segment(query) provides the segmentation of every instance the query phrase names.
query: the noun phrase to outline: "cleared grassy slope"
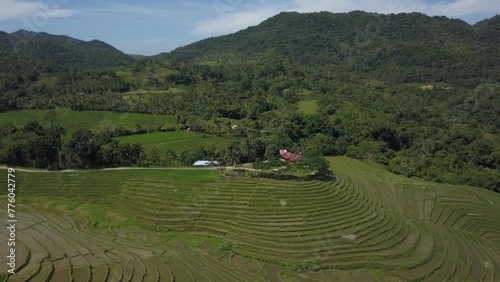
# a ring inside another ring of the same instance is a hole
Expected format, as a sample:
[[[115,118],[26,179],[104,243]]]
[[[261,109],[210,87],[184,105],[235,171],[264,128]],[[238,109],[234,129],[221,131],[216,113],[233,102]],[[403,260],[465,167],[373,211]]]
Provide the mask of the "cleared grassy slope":
[[[191,149],[200,146],[205,146],[216,145],[230,142],[230,139],[222,137],[210,136],[206,136],[202,134],[195,133],[185,130],[181,131],[167,132],[160,132],[126,136],[116,138],[122,143],[141,143],[145,146],[146,150],[150,150],[154,148],[157,148],[161,150],[172,150],[177,153]]]
[[[298,104],[298,110],[303,113],[308,114],[312,114],[317,113],[318,109],[318,107],[317,100],[305,100],[303,101],[299,101]]]
[[[128,129],[135,129],[138,123],[142,129],[158,129],[159,126],[164,125],[175,124],[175,116],[167,115],[154,115],[126,113],[117,113],[105,111],[76,111],[57,109],[57,120],[62,127],[66,128],[69,135],[79,129],[87,129],[98,130],[104,128],[114,128],[122,126]],[[44,117],[48,110],[23,110],[21,111],[13,111],[0,113],[0,126],[3,126],[10,122],[18,126],[23,126],[27,121],[36,120],[43,125],[47,124]]]

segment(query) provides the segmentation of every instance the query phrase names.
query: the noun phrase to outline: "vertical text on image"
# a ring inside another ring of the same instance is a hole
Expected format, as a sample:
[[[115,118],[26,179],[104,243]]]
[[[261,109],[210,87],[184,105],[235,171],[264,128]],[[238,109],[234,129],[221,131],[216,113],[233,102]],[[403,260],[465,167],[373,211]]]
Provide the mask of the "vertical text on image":
[[[16,268],[16,226],[17,222],[16,213],[16,190],[15,169],[11,168],[8,168],[7,181],[7,195],[8,199],[7,204],[7,220],[6,224],[9,236],[7,241],[7,245],[8,253],[7,258],[8,272],[11,274],[15,274]]]

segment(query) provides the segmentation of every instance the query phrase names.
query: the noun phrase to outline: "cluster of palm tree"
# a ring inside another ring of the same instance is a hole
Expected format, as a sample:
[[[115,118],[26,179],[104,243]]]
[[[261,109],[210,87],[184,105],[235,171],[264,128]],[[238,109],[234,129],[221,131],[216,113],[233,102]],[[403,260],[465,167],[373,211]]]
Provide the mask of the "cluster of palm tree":
[[[230,166],[238,166],[244,161],[253,161],[256,153],[256,150],[253,144],[248,140],[250,139],[246,139],[242,141],[234,141],[229,144],[226,148],[223,155],[223,163]]]

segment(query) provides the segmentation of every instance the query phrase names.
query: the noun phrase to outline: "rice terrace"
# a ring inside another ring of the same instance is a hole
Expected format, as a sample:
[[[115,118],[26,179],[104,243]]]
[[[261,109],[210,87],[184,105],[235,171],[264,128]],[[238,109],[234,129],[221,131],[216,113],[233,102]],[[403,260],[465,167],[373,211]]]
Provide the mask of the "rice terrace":
[[[446,185],[420,181],[394,175],[371,165],[344,157],[329,158],[338,178],[332,182],[301,182],[266,180],[241,177],[225,177],[215,170],[113,170],[54,172],[17,172],[19,205],[18,258],[22,265],[11,281],[298,281],[497,281],[500,264],[499,194],[471,187]],[[2,265],[7,264],[2,253]]]
[[[0,282],[351,282],[500,282],[500,2],[496,0],[341,1],[337,0],[90,1],[0,0],[0,184]]]

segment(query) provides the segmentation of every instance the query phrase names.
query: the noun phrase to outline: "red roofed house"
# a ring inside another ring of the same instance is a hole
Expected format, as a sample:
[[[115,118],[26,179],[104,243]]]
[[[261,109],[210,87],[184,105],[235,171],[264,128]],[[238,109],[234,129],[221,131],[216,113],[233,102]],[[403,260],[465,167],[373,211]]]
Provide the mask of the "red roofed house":
[[[296,160],[300,159],[300,156],[289,152],[286,150],[280,150],[280,155],[281,155],[283,159],[292,161],[296,161]]]

